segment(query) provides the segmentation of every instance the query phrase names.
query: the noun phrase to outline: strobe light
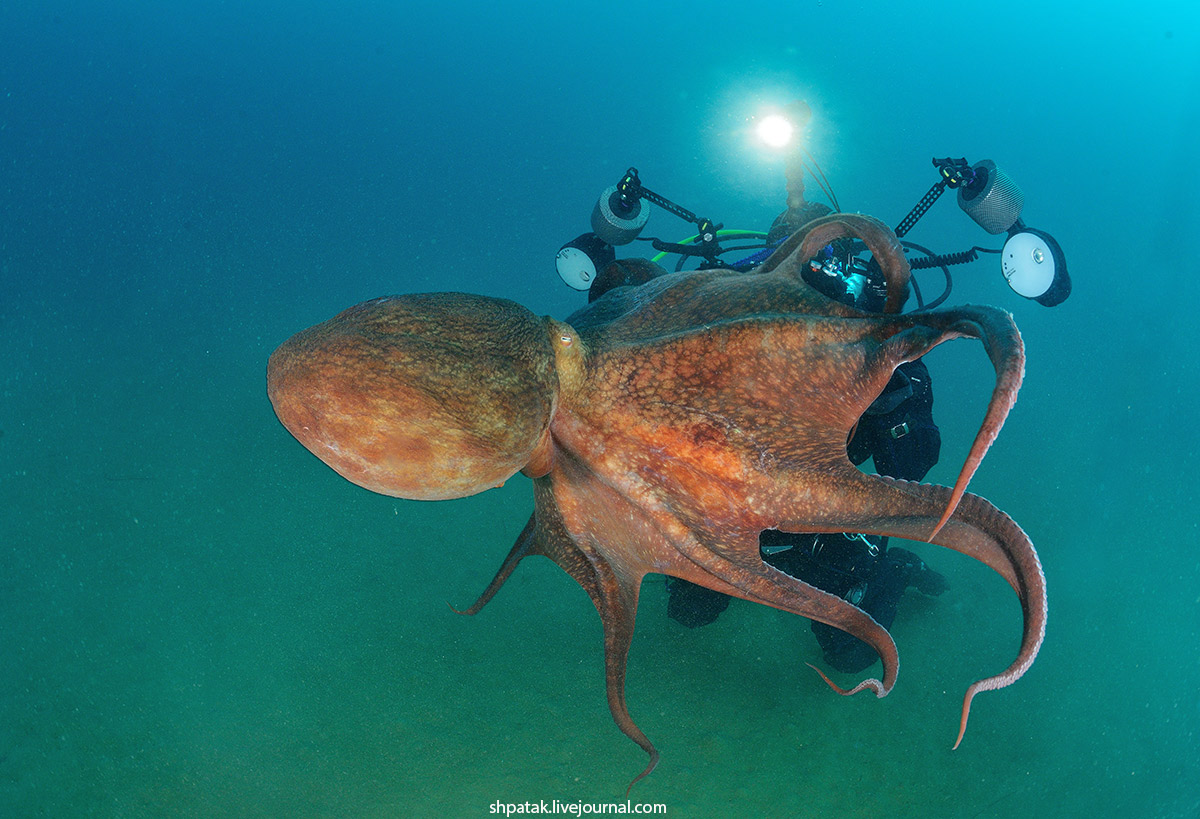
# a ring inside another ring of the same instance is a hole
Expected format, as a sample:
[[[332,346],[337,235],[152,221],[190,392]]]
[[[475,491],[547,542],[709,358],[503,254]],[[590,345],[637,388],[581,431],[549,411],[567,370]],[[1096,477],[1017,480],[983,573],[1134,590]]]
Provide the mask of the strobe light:
[[[1024,201],[1023,193],[1013,180],[991,160],[983,160],[971,168],[968,182],[958,187],[958,205],[970,218],[991,234],[1008,233],[1009,237],[1002,251],[1001,271],[1008,285],[1018,294],[1048,307],[1058,305],[1070,295],[1071,287],[1064,255],[1058,243],[1044,231],[1026,227],[1020,219]]]
[[[615,249],[594,233],[589,232],[581,235],[562,246],[556,255],[555,262],[558,274],[566,284],[576,290],[585,291],[589,289],[597,274],[601,270],[615,259]]]
[[[1070,295],[1071,287],[1065,257],[1058,243],[1047,232],[1026,227],[1018,220],[1010,232],[1001,254],[1002,273],[1009,286],[1018,294],[1048,307],[1058,305]]]

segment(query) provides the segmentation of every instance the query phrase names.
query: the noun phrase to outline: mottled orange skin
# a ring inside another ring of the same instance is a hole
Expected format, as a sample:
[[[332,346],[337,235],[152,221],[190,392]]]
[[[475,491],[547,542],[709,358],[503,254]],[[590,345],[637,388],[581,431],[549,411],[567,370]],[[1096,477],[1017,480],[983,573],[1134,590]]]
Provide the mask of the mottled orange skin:
[[[1011,684],[1031,665],[1045,633],[1045,582],[1034,547],[1018,525],[965,487],[1004,421],[1023,375],[1024,349],[1010,315],[990,307],[966,307],[898,315],[909,267],[888,228],[868,217],[837,214],[810,224],[753,272],[718,270],[659,275],[637,287],[618,287],[567,320],[538,319],[513,303],[455,294],[398,297],[364,304],[287,341],[270,359],[268,387],[280,419],[306,446],[349,479],[377,492],[413,498],[455,497],[484,490],[523,468],[534,480],[535,513],[490,585],[467,613],[482,609],[525,555],[540,554],[553,559],[588,591],[604,622],[608,704],[620,729],[651,754],[644,776],[655,766],[659,754],[628,714],[623,683],[641,581],[648,572],[665,574],[834,625],[873,645],[883,661],[883,674],[842,693],[868,689],[885,696],[895,682],[899,658],[892,637],[863,610],[772,568],[760,559],[759,534],[767,528],[795,532],[861,532],[928,541],[971,555],[998,571],[1016,591],[1025,617],[1019,657],[1003,673],[972,684],[964,700],[959,741],[974,693]],[[998,374],[985,420],[953,489],[862,474],[847,458],[846,443],[853,426],[900,365],[957,336],[981,338]],[[848,234],[863,238],[888,275],[889,296],[885,314],[864,313],[826,298],[803,282],[799,270],[824,244]]]
[[[557,382],[546,324],[514,303],[459,294],[424,294],[397,299],[379,299],[352,307],[332,319],[294,335],[272,355],[268,367],[268,394],[281,421],[304,445],[350,481],[385,495],[425,500],[460,497],[497,486],[527,464],[547,435]]]

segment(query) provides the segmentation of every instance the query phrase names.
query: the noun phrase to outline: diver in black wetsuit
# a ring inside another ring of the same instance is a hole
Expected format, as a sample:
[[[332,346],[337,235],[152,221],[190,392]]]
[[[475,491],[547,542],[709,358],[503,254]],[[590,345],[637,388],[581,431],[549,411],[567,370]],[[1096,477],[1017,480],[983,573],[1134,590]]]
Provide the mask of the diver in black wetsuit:
[[[767,530],[759,537],[763,561],[804,582],[842,597],[868,613],[884,628],[891,628],[902,594],[911,586],[928,595],[941,595],[947,588],[946,580],[910,551],[886,545],[888,538],[849,533],[798,534]],[[900,365],[880,396],[867,409],[848,444],[849,459],[857,465],[871,458],[878,473],[907,480],[920,480],[937,461],[940,450],[940,433],[932,417],[932,394],[928,370],[920,359]],[[841,268],[829,263],[848,251],[838,243],[826,248],[805,274],[806,282],[832,298],[870,311],[882,311],[887,285],[877,267],[853,284],[837,272]],[[692,629],[712,622],[729,604],[729,596],[677,578],[667,578],[669,617]],[[862,671],[878,659],[873,648],[839,629],[812,620],[812,629],[830,666],[847,674]],[[768,245],[778,244],[809,221],[833,212],[826,206],[805,201],[802,173],[788,173],[788,209],[775,220],[768,235]]]
[[[926,595],[941,595],[947,588],[946,580],[910,551],[888,545],[888,538],[848,533],[795,534],[766,529],[760,536],[760,548],[763,560],[778,569],[817,588],[838,595],[870,614],[883,628],[890,628],[905,590],[913,586]],[[932,396],[927,368],[918,360],[901,365],[883,392],[862,417],[848,446],[849,458],[858,465],[871,457],[879,474],[919,481],[936,461],[940,447],[940,434],[932,418]],[[729,605],[729,596],[677,578],[667,578],[669,617],[692,629],[710,623]],[[811,626],[829,666],[846,673],[858,673],[879,659],[871,647],[846,632],[813,620]]]
[[[887,538],[850,533],[797,534],[768,530],[760,535],[761,557],[767,563],[804,582],[844,598],[869,614],[885,629],[891,626],[904,591],[912,585],[927,595],[942,594],[947,581],[908,550],[887,547]],[[850,461],[858,465],[872,457],[876,472],[899,479],[920,480],[937,461],[940,449],[940,433],[932,418],[932,395],[928,371],[920,360],[900,364],[882,393],[861,417],[847,446]],[[667,271],[645,258],[615,259],[612,248],[597,234],[585,234],[559,251],[559,273],[570,286],[587,290],[590,303],[617,287],[638,287]],[[822,249],[802,272],[806,282],[829,297],[870,312],[881,312],[886,300],[886,282],[879,266],[857,263],[855,239],[841,239]],[[805,200],[804,163],[797,156],[787,169],[787,209],[773,221],[764,250],[729,267],[749,271],[804,225],[833,211],[828,207]],[[668,615],[688,628],[707,625],[729,606],[729,596],[680,579],[668,577]],[[811,624],[829,665],[848,674],[861,671],[878,659],[873,649],[848,633],[815,621]],[[575,268],[571,248],[583,251],[592,266]]]

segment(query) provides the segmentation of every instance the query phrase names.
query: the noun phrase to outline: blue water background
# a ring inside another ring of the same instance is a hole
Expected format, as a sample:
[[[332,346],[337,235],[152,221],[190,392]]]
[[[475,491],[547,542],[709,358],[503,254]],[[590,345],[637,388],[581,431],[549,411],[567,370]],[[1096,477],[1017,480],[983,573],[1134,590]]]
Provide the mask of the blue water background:
[[[1014,312],[1029,349],[1020,401],[971,486],[1021,522],[1040,550],[1049,584],[1050,625],[1040,659],[1016,686],[978,697],[963,747],[950,752],[963,688],[1008,664],[1019,641],[1019,606],[1001,578],[953,552],[915,546],[951,580],[944,598],[906,597],[893,630],[903,658],[898,685],[887,699],[835,697],[802,663],[820,656],[805,620],[737,600],[714,626],[690,632],[665,619],[662,584],[646,582],[628,678],[630,710],[664,757],[632,795],[682,816],[1195,816],[1200,809],[1200,558],[1196,548],[1200,378],[1195,339],[1199,288],[1196,135],[1200,130],[1200,14],[1192,2],[1012,3],[985,12],[959,3],[820,2],[664,3],[280,3],[5,2],[0,13],[0,814],[7,816],[484,816],[493,801],[618,799],[645,756],[613,726],[604,700],[600,623],[584,592],[548,561],[529,561],[480,617],[454,615],[482,589],[524,523],[533,502],[524,477],[478,497],[431,504],[393,500],[352,487],[308,454],[276,423],[264,391],[265,358],[285,337],[358,301],[389,293],[458,289],[506,297],[562,318],[583,302],[557,280],[551,261],[560,244],[582,232],[598,192],[636,164],[647,186],[731,227],[764,228],[783,204],[782,163],[750,145],[746,127],[763,106],[804,96],[815,110],[809,143],[843,204],[896,224],[935,179],[930,156],[994,158],[1026,191],[1025,222],[1053,233],[1066,252],[1076,292],[1051,310],[1011,294],[989,258],[956,271],[955,302],[991,302]],[[929,355],[946,446],[931,480],[952,481],[981,417],[993,377],[979,344],[959,341]],[[910,237],[942,251],[997,244],[944,197]],[[649,232],[680,239],[688,226],[659,211]]]

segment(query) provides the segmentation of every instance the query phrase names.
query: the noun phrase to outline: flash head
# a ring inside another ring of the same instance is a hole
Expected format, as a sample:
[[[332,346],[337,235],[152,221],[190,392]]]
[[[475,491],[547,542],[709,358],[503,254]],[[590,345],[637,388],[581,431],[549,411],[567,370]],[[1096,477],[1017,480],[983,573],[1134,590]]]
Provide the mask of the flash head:
[[[567,285],[576,290],[583,291],[589,290],[598,272],[615,259],[615,249],[594,233],[585,233],[563,245],[556,255],[555,263],[558,274]]]
[[[1056,241],[1047,232],[1026,227],[1018,221],[1011,231],[1002,251],[1001,262],[1003,275],[1010,287],[1018,294],[1048,307],[1056,306],[1070,296],[1071,286],[1064,254]]]

